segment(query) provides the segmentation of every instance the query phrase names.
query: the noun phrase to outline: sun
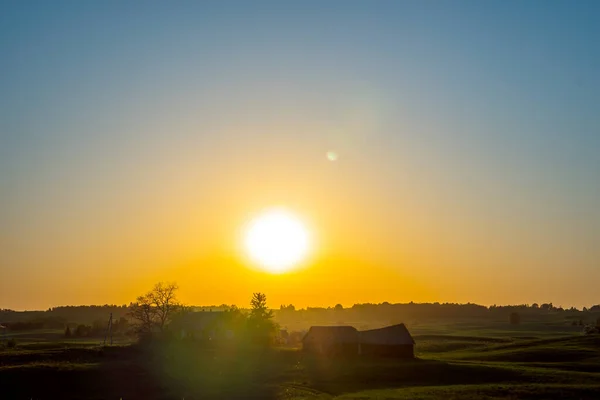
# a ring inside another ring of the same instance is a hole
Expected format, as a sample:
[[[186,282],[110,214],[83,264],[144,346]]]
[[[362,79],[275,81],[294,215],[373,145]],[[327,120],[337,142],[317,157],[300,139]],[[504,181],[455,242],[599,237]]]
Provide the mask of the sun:
[[[274,209],[263,213],[250,222],[245,233],[245,248],[252,261],[256,262],[263,270],[273,273],[282,273],[290,270],[296,266],[307,256],[309,249],[309,236],[308,231],[302,222],[293,214],[283,209]]]

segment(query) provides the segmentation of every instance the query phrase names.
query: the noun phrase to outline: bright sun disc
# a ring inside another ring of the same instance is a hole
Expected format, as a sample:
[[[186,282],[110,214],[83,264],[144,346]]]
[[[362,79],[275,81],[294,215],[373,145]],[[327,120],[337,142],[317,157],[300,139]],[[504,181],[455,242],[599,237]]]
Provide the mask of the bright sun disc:
[[[289,270],[301,261],[308,254],[309,240],[308,233],[302,222],[292,214],[283,210],[272,210],[261,215],[251,222],[245,234],[245,246],[252,260],[259,264],[264,270],[274,273],[281,273]]]

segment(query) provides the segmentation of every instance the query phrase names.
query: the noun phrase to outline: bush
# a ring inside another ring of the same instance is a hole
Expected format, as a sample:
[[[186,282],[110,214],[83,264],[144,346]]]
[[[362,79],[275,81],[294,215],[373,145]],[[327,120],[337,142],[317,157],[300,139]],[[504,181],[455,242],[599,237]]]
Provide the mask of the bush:
[[[81,324],[77,326],[75,330],[75,336],[80,337],[85,337],[90,336],[93,327]]]
[[[586,326],[584,329],[584,334],[589,335],[593,335],[600,334],[600,327]]]

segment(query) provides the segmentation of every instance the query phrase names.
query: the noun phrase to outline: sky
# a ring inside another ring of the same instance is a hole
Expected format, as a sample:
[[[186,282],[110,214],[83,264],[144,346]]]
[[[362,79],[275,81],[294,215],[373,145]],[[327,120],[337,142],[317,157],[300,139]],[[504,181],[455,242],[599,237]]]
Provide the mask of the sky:
[[[600,264],[600,4],[595,1],[301,1],[176,1],[54,1],[5,1],[0,4],[0,308],[38,309],[67,304],[127,304],[159,281],[176,281],[185,304],[248,304],[253,291],[266,292],[270,306],[292,303],[299,307],[370,302],[472,302],[486,305],[543,302],[580,307],[596,304]],[[305,223],[313,240],[310,256],[292,272],[274,275],[257,269],[240,251],[240,232],[249,219],[272,207],[285,207]]]

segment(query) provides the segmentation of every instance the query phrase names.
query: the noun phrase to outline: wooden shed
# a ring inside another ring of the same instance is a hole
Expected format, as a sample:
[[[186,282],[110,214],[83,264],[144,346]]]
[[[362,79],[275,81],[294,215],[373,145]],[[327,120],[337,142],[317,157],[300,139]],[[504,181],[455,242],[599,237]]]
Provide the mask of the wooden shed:
[[[302,340],[303,344],[303,350],[308,353],[333,356],[334,355],[359,355],[359,333],[354,327],[348,326],[312,326]]]
[[[361,355],[367,355],[406,358],[414,358],[414,350],[415,342],[408,330],[404,324],[398,324],[382,328],[358,332],[360,347],[359,351]]]

